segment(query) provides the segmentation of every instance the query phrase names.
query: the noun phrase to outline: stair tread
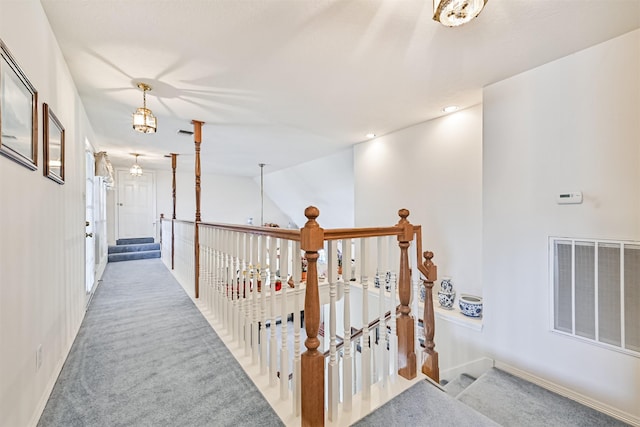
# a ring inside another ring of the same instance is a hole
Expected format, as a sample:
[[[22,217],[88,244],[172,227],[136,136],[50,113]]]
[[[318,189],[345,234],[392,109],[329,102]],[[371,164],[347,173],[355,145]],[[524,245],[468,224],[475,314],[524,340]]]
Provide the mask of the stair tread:
[[[160,258],[161,256],[161,250],[151,250],[149,251],[138,251],[134,252],[114,253],[108,255],[108,262],[115,262],[141,259]]]
[[[155,238],[151,237],[140,237],[136,238],[125,238],[117,239],[116,241],[116,245],[138,244],[147,243],[154,243]]]
[[[116,245],[108,245],[108,254],[120,253],[133,252],[155,250],[160,250],[160,243],[142,243],[140,244]]]

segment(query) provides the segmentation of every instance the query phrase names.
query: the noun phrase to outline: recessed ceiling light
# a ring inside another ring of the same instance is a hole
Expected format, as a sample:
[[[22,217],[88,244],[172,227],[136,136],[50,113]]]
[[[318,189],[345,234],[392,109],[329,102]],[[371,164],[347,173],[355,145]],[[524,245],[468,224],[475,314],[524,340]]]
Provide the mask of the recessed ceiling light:
[[[450,106],[444,107],[442,111],[446,113],[449,113],[457,111],[459,107],[457,106],[452,106],[454,105]]]
[[[376,134],[372,133],[367,133],[365,136],[370,139],[375,138],[376,136]]]

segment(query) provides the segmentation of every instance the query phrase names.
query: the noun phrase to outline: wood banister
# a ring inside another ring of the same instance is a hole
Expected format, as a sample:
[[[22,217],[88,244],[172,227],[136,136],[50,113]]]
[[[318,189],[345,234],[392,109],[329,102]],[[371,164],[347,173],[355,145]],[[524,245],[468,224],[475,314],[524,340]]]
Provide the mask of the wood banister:
[[[411,296],[411,289],[408,253],[408,249],[414,234],[414,228],[407,219],[410,212],[406,209],[400,209],[398,213],[400,217],[397,227],[402,228],[402,232],[398,237],[398,242],[400,249],[400,261],[398,287],[400,304],[397,322],[398,352],[398,374],[407,379],[412,379],[416,377],[417,373],[415,347],[414,319],[411,315],[411,309],[409,305]]]
[[[200,274],[199,255],[199,229],[198,225],[201,221],[201,213],[200,209],[201,205],[201,163],[200,158],[201,132],[204,122],[195,120],[191,120],[194,127],[195,160],[195,199],[196,205],[195,216],[194,239],[194,271],[195,299],[199,298],[199,278]]]
[[[318,349],[320,343],[318,336],[320,317],[320,306],[317,270],[318,251],[323,248],[324,236],[324,231],[316,221],[320,211],[315,207],[311,206],[305,209],[305,215],[308,220],[300,232],[301,240],[301,247],[305,252],[305,257],[308,263],[306,291],[304,308],[305,318],[305,327],[307,335],[305,342],[307,350],[301,355],[302,373],[302,400],[301,404],[302,412],[302,426],[324,426],[324,356]]]
[[[432,261],[434,254],[430,250],[423,253],[424,261],[420,267],[418,267],[424,276],[423,282],[426,289],[423,318],[424,325],[425,345],[425,356],[421,371],[437,383],[439,383],[439,370],[438,353],[434,350],[435,346],[434,338],[435,332],[435,325],[433,299],[432,290],[434,283],[437,279],[437,267]]]
[[[172,169],[172,198],[173,208],[172,217],[171,230],[171,269],[174,270],[175,264],[175,226],[174,222],[176,219],[176,196],[177,192],[176,187],[176,178],[177,158],[178,154],[174,153],[170,153],[171,157]]]

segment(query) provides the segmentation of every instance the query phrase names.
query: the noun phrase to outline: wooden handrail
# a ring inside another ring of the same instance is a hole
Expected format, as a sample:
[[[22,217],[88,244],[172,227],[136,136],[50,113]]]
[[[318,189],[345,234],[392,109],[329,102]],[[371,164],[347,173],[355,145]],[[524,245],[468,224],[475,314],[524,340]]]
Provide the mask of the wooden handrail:
[[[363,328],[361,328],[355,332],[352,332],[350,339],[351,342],[363,335]],[[378,326],[380,322],[380,318],[376,318],[368,324],[368,329],[372,329]],[[342,339],[342,342],[336,345],[336,351],[340,350],[344,345],[344,339]],[[390,319],[391,315],[391,311],[387,311],[385,315],[385,321]],[[325,359],[330,353],[330,350],[325,350],[324,354]],[[397,309],[396,312],[397,314]]]
[[[217,223],[200,222],[199,225],[217,228],[230,231],[242,232],[251,234],[284,239],[294,241],[300,241],[301,232],[297,229],[283,229],[275,227],[266,227]]]
[[[375,227],[361,228],[339,229],[331,229],[325,230],[325,240],[337,240],[353,238],[365,238],[374,237],[393,236],[397,236],[403,233],[403,228],[396,226],[390,227]]]

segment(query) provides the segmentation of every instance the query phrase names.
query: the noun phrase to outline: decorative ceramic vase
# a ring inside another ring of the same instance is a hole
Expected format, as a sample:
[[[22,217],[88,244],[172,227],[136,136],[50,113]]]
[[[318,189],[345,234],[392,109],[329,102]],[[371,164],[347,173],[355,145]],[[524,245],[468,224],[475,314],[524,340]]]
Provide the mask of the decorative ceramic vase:
[[[481,317],[482,315],[483,306],[482,297],[464,294],[461,294],[459,301],[459,306],[462,313],[463,314],[470,317]]]
[[[441,307],[449,310],[453,308],[456,293],[453,289],[453,284],[450,277],[444,277],[441,283],[441,288],[438,292],[438,300]]]

